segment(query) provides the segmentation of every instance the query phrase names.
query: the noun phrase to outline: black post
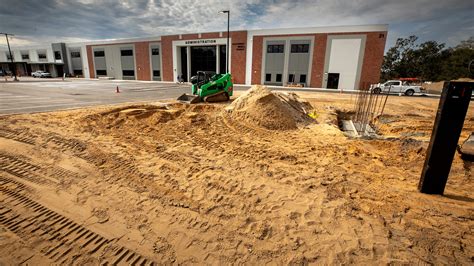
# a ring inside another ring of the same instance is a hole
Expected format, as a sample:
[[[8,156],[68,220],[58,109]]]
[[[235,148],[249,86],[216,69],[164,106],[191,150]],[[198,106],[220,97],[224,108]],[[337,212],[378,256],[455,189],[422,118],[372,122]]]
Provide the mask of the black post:
[[[229,73],[229,40],[230,34],[229,30],[230,26],[230,10],[227,11],[228,16],[227,31],[227,42],[226,61],[226,73]]]
[[[16,74],[16,67],[14,63],[13,58],[10,47],[8,37],[8,35],[13,36],[13,34],[3,33],[0,34],[4,34],[6,38],[8,48],[11,62],[12,66],[12,70],[14,77],[14,81],[18,81]]]
[[[474,82],[445,82],[441,97],[425,161],[418,187],[419,191],[428,194],[443,194],[457,146],[471,98],[474,87]]]
[[[228,18],[227,25],[227,37],[226,54],[226,73],[229,73],[229,46],[230,30],[229,32],[230,26],[230,10],[224,10],[219,12],[220,13],[227,13]]]

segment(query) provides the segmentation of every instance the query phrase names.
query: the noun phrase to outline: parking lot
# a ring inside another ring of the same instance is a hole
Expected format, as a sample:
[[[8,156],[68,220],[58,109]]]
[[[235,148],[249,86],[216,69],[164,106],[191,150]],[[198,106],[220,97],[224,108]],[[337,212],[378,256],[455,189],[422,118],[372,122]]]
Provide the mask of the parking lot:
[[[154,82],[103,80],[66,79],[64,82],[62,79],[44,79],[22,78],[20,82],[6,81],[0,81],[0,114],[31,113],[76,108],[81,107],[130,102],[154,101],[155,100],[176,98],[183,93],[190,91],[190,85],[186,84],[181,84],[158,82]],[[118,86],[120,93],[115,92]]]

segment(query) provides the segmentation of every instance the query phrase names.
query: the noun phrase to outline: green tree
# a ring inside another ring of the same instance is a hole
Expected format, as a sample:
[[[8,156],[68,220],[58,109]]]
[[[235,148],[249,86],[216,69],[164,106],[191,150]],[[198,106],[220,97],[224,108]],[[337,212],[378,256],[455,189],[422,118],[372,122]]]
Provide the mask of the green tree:
[[[429,41],[419,44],[417,42],[418,38],[414,35],[407,38],[398,38],[394,46],[389,49],[384,57],[381,72],[381,76],[382,80],[394,79],[401,77],[417,77],[423,80],[434,81],[458,79],[464,77],[474,78],[473,73],[469,73],[468,67],[470,62],[474,59],[474,37],[470,37],[469,39],[462,41],[455,47],[446,49],[444,44],[433,41]]]
[[[413,50],[416,48],[416,42],[419,37],[411,36],[407,38],[398,38],[394,46],[389,49],[384,57],[382,68],[382,79],[385,80],[390,79],[396,77],[404,76],[407,70],[403,66],[408,64],[408,62],[412,61]]]
[[[469,78],[474,79],[474,69],[471,69],[471,74],[468,69],[470,61],[474,60],[474,48],[470,48],[466,47],[458,48],[456,47],[448,49],[449,55],[443,62],[442,65],[441,73],[438,80],[453,80],[461,78]],[[474,66],[470,66],[473,68]]]
[[[445,46],[444,44],[439,44],[435,41],[428,41],[419,45],[416,50],[413,50],[416,67],[417,73],[416,71],[417,76],[424,80],[437,80],[442,70],[442,64],[443,60],[446,60],[446,53],[442,53]]]
[[[460,44],[459,44],[454,48],[457,49],[467,48],[470,49],[474,49],[474,36],[471,36],[469,39],[461,41]]]

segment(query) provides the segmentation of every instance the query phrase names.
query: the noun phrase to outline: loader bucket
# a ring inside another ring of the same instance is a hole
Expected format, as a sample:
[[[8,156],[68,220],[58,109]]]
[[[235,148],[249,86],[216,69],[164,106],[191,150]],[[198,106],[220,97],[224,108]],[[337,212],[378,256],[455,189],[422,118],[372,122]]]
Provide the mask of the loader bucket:
[[[198,103],[201,101],[201,98],[197,95],[184,94],[177,98],[178,101],[185,103],[193,104]]]

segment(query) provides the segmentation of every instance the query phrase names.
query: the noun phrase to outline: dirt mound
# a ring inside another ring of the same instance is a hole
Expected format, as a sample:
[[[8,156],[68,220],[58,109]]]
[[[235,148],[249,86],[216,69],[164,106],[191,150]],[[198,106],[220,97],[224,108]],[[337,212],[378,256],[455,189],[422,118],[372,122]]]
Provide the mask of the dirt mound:
[[[86,116],[83,120],[85,127],[92,128],[99,130],[126,129],[128,133],[134,130],[140,130],[148,126],[152,126],[159,124],[166,123],[179,117],[184,111],[184,109],[172,108],[165,105],[131,105],[97,113]]]
[[[288,130],[297,129],[299,125],[304,125],[315,121],[307,115],[314,108],[306,101],[301,99],[294,93],[271,92],[267,87],[258,85],[251,88],[235,100],[226,110],[230,112],[232,118],[238,120],[248,123],[255,124],[261,127],[272,130]]]
[[[444,85],[445,82],[448,82],[446,81],[438,81],[440,82],[435,82],[428,84],[429,83],[424,83],[422,87],[426,89],[428,92],[429,93],[441,93],[443,89]],[[460,78],[451,81],[458,81],[469,82],[473,82],[474,80],[474,79],[466,78]]]
[[[421,87],[425,88],[428,92],[429,93],[441,93],[442,90],[444,85],[444,81],[439,81],[441,82],[426,83]]]
[[[469,78],[465,77],[466,78],[459,78],[455,80],[452,81],[460,81],[469,82],[473,82],[474,80],[474,79]]]

